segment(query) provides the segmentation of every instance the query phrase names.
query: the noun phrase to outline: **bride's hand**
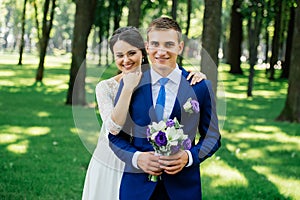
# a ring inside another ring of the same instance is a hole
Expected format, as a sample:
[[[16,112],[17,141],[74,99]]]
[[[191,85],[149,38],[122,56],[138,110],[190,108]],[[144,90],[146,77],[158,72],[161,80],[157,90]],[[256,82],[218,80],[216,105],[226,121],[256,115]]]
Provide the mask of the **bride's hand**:
[[[194,85],[199,82],[205,79],[207,79],[206,75],[205,74],[198,71],[190,71],[188,76],[187,79],[187,80],[191,79],[190,85]]]
[[[123,75],[124,88],[128,89],[133,91],[139,83],[139,82],[141,78],[142,74],[143,73],[139,70],[136,71],[127,73]]]

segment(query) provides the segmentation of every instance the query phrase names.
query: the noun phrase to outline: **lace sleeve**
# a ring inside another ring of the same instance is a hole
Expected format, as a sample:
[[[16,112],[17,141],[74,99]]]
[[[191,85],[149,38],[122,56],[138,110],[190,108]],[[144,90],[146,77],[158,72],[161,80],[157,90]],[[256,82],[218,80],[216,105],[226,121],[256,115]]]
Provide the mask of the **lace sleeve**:
[[[109,83],[109,80],[105,81],[102,81],[97,84],[96,89],[96,95],[98,107],[102,121],[108,131],[115,134],[119,133],[122,128],[122,127],[115,123],[111,118],[111,114],[114,107],[114,101],[117,88],[116,85],[112,85],[112,83]]]

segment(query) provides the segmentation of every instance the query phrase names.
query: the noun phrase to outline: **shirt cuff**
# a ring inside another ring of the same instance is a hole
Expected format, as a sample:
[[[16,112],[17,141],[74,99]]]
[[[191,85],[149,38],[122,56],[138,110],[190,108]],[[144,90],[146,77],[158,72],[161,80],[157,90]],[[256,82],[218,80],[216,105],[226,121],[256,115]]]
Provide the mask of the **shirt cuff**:
[[[137,162],[138,156],[143,152],[138,151],[136,152],[135,152],[132,158],[132,165],[137,169],[139,169]]]
[[[188,156],[188,162],[186,166],[187,167],[191,166],[193,163],[193,158],[191,152],[188,150],[184,150],[187,152]]]

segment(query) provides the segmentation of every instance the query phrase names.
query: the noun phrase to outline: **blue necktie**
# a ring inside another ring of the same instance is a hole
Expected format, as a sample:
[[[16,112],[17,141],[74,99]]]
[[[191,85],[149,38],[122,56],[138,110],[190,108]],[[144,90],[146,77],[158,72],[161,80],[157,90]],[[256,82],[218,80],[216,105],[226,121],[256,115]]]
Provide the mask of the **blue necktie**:
[[[165,89],[165,85],[168,81],[170,79],[166,78],[161,78],[159,81],[160,85],[161,85],[158,95],[156,103],[155,110],[158,122],[159,120],[160,122],[163,118],[164,109],[166,96]]]

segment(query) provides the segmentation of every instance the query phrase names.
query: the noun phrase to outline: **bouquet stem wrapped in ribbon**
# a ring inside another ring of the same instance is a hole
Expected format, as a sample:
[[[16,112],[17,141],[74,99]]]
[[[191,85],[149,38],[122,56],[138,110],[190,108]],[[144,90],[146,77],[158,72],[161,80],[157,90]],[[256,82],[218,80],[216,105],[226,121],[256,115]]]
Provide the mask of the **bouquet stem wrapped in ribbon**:
[[[150,125],[148,126],[147,131],[147,138],[153,147],[155,152],[155,154],[160,155],[168,156],[177,153],[180,149],[187,150],[191,148],[191,141],[188,137],[188,136],[184,134],[182,127],[176,118],[172,119],[169,119],[165,121],[161,121],[158,123],[154,122]],[[155,176],[149,175],[149,180],[155,182],[157,182],[157,176]]]

